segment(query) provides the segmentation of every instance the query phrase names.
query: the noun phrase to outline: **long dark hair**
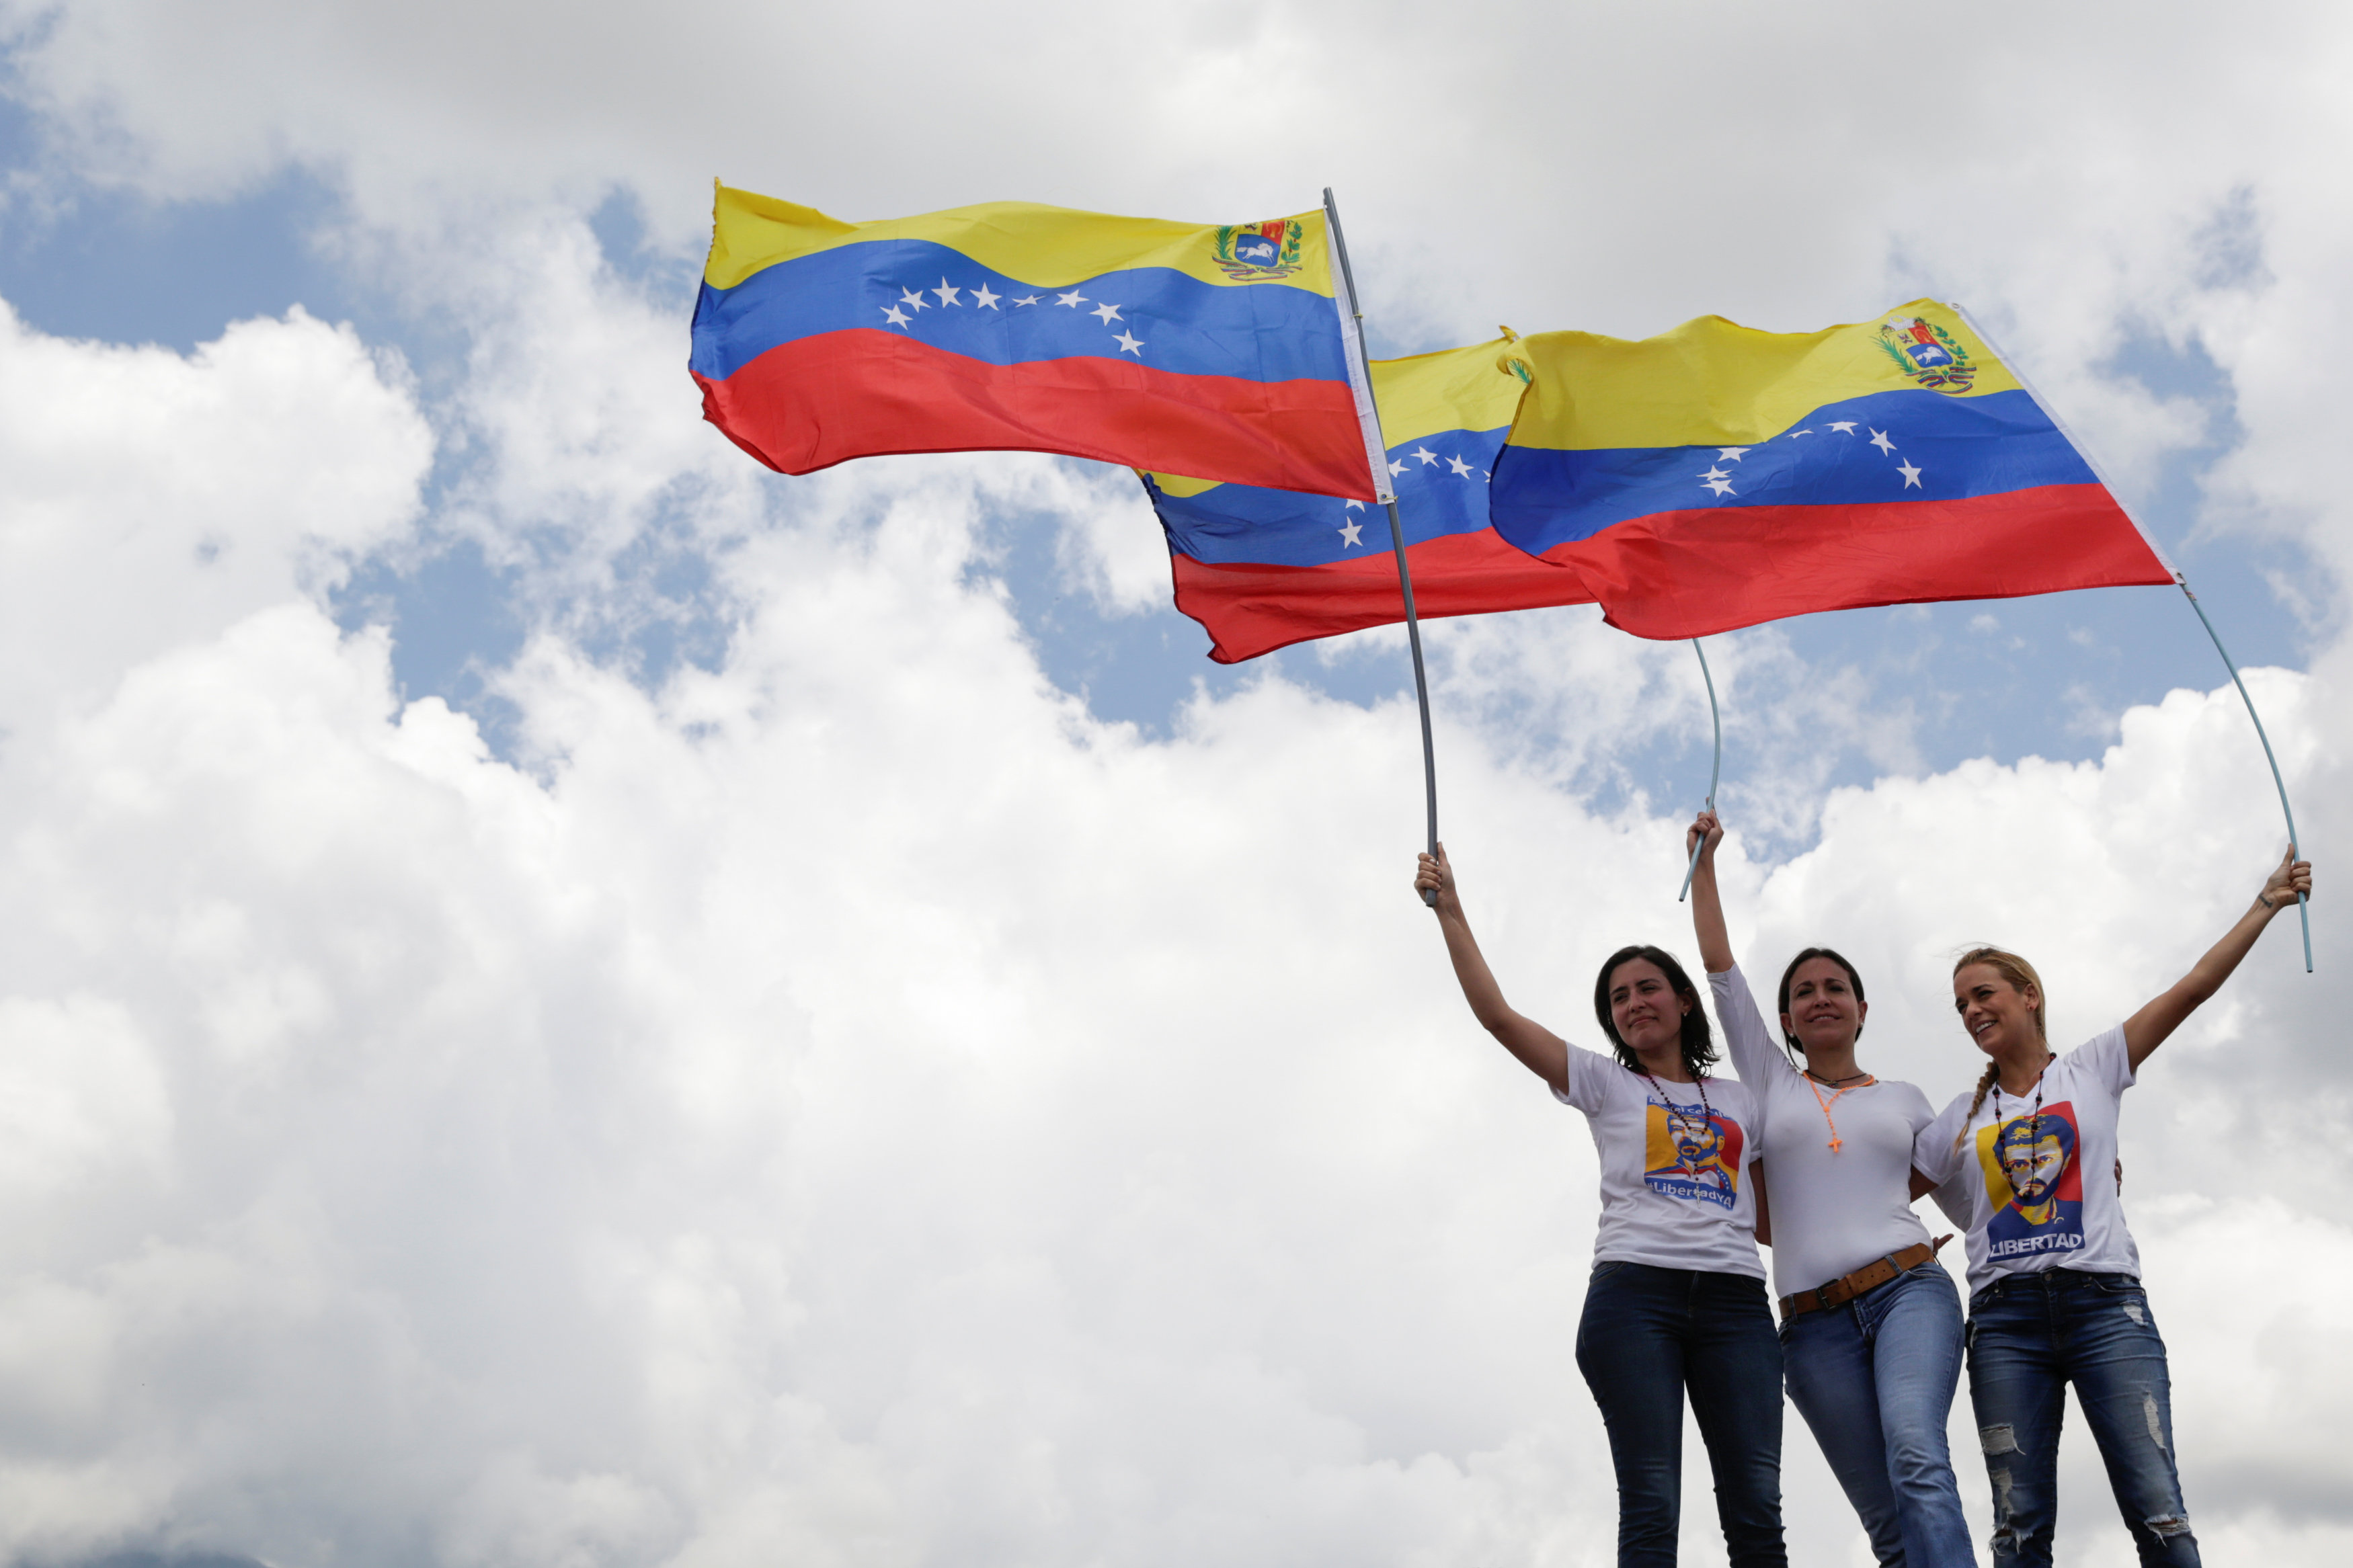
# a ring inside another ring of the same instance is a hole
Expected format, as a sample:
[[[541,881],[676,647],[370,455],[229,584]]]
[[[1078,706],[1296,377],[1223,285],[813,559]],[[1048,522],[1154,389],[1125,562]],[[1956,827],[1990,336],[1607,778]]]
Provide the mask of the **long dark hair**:
[[[1718,1060],[1704,1005],[1684,970],[1672,954],[1654,945],[1640,944],[1623,947],[1604,962],[1595,987],[1596,1016],[1620,1062],[1630,1071],[1645,1071],[1639,1058],[1619,1036],[1610,1005],[1609,994],[1614,972],[1624,963],[1637,959],[1648,961],[1662,972],[1674,994],[1691,1004],[1682,1016],[1680,1050],[1683,1069],[1695,1079]]]
[[[1797,968],[1816,958],[1829,959],[1845,971],[1856,1001],[1860,1004],[1866,1000],[1862,983],[1855,967],[1838,952],[1822,946],[1811,946],[1803,950],[1789,961],[1780,980],[1778,994],[1777,1016],[1786,1016],[1789,1010],[1790,989]],[[1783,1030],[1785,1047],[1794,1061],[1802,1063],[1805,1054],[1801,1041],[1785,1026]],[[1855,1037],[1859,1041],[1862,1028],[1859,1023]]]

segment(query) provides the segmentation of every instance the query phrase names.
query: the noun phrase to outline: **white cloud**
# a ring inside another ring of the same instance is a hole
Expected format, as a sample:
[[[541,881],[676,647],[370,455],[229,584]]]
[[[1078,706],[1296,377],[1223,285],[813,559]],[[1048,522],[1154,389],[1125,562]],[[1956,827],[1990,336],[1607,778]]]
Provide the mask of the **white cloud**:
[[[372,355],[349,329],[329,328],[297,310],[282,321],[244,321],[193,355],[61,341],[27,330],[0,305],[0,468],[9,479],[0,525],[0,723],[41,723],[48,708],[103,690],[132,664],[298,593],[322,591],[340,581],[354,556],[395,540],[414,519],[433,443],[396,360]]]
[[[558,28],[530,6],[228,1],[195,16],[153,0],[16,5],[23,98],[47,116],[62,165],[176,198],[249,185],[292,161],[347,184],[363,224],[442,237],[471,232],[515,202],[589,204],[617,184],[643,196],[663,244],[699,250],[711,175],[867,218],[1003,195],[1210,218],[1307,207],[1326,182],[1345,199],[1375,321],[1416,347],[1477,340],[1497,321],[1646,334],[1707,310],[1785,330],[1867,315],[1924,287],[1968,299],[2122,467],[2193,436],[2198,416],[2098,373],[2125,331],[2203,337],[2232,372],[2277,371],[2304,426],[2322,363],[2292,345],[2331,339],[2330,258],[2344,249],[2332,158],[2347,113],[2328,82],[2353,46],[2346,18],[2328,7],[2274,6],[2253,34],[2183,2],[2136,8],[2126,27],[2105,7],[1932,6],[1866,16],[1618,4],[1557,13],[1482,3],[1434,29],[1420,7],[1315,3],[1107,9],[1060,3],[1011,15],[917,6],[876,27],[856,16],[704,5],[575,6]],[[2254,267],[2217,267],[2217,214],[2230,218],[2227,251],[2256,246]]]
[[[1344,705],[1273,677],[1189,708],[1165,743],[1101,722],[1044,679],[988,569],[990,515],[1055,518],[1067,585],[1121,608],[1158,591],[1157,537],[1119,484],[1040,459],[875,462],[781,486],[697,424],[676,321],[598,269],[575,210],[620,181],[682,239],[709,171],[863,216],[1000,194],[1208,216],[1304,204],[1301,168],[1332,168],[1388,321],[1433,337],[1567,323],[1645,332],[1704,308],[1792,328],[1875,308],[1917,279],[1979,300],[2126,461],[2196,438],[2189,411],[2092,380],[2121,331],[2193,331],[2231,374],[2251,441],[2226,479],[2240,524],[2295,530],[2335,560],[2323,361],[2346,246],[2332,191],[2341,20],[2284,10],[2261,53],[2222,52],[2186,8],[2126,30],[2049,7],[1968,21],[1590,10],[1432,41],[1401,8],[1030,13],[1015,58],[991,19],[580,11],[564,30],[514,10],[113,5],[53,10],[17,58],[71,165],[169,191],[220,190],[295,160],[340,173],[418,300],[462,322],[471,357],[431,404],[349,333],[301,317],[244,324],[190,358],[10,334],[0,346],[12,647],[0,767],[0,1554],[64,1556],[128,1540],[348,1563],[1604,1562],[1613,1506],[1600,1428],[1568,1355],[1593,1217],[1585,1134],[1470,1025],[1406,879],[1420,805],[1410,707]],[[1921,711],[1869,709],[1853,672],[1807,668],[1771,631],[1725,641],[1716,673],[1758,766],[1743,834],[1821,833],[1784,866],[1730,858],[1738,934],[1760,972],[1804,940],[1846,948],[1873,985],[1872,1064],[1949,1093],[1975,1066],[1944,1011],[1949,952],[1980,935],[2025,947],[2053,984],[2062,1033],[2088,1034],[2178,973],[2253,887],[2279,838],[2258,751],[2228,688],[2129,711],[2100,760],[1919,770]],[[2127,1102],[2126,1174],[2172,1352],[2189,1500],[2214,1556],[2322,1563],[2345,1555],[2346,1373],[2315,1309],[2353,1258],[2324,1160],[2348,1120],[2335,1042],[2348,963],[2325,853],[2311,979],[2284,922]],[[1598,794],[1620,750],[1704,727],[1693,661],[1562,614],[1439,627],[1448,834],[1490,952],[1521,1005],[1583,1037],[1589,964],[1623,939],[1683,940],[1679,809]],[[398,699],[382,632],[340,636],[318,603],[352,553],[406,542],[433,447],[427,414],[468,458],[439,519],[517,570],[539,634],[507,677],[529,771],[493,759],[465,716]],[[728,654],[650,689],[584,653],[585,627],[661,612],[624,559],[667,529],[710,568]],[[2337,648],[2305,671],[2251,671],[2316,846],[2338,841],[2348,668]],[[1794,1420],[1788,1452],[1796,1561],[1852,1558],[1858,1532]],[[2123,1550],[2083,1438],[2069,1447],[2067,1551],[2092,1563]],[[2267,276],[2214,278],[2200,226],[2243,185]],[[1819,801],[1820,755],[1860,750],[1889,776]],[[1962,1405],[1955,1445],[1973,1519],[1985,1515]],[[1689,1551],[1715,1551],[1695,1477]]]
[[[119,1007],[71,995],[58,1002],[0,1002],[0,1038],[7,1042],[5,1067],[0,1067],[0,1192],[37,1205],[76,1190],[119,1163],[151,1173],[166,1162],[171,1120],[165,1091],[152,1058]]]
[[[543,639],[508,685],[551,772],[544,784],[489,758],[463,718],[392,700],[384,643],[290,602],[147,659],[11,784],[11,885],[5,1005],[79,1047],[25,1058],[30,1092],[71,1097],[97,1052],[138,1043],[166,1098],[136,1125],[168,1128],[172,1183],[129,1186],[68,1235],[11,1214],[12,1405],[60,1412],[0,1468],[20,1552],[148,1534],[283,1557],[315,1541],[355,1559],[744,1562],[920,1562],[985,1554],[1053,1562],[1591,1560],[1611,1511],[1600,1433],[1567,1356],[1592,1217],[1583,1131],[1469,1025],[1404,880],[1417,787],[1409,709],[1354,709],[1273,679],[1191,714],[1165,745],[1098,723],[1041,680],[997,595],[965,578],[979,525],[965,486],[906,464],[724,558],[746,619],[726,666],[648,692]],[[1838,796],[1818,850],[1737,896],[1767,953],[1819,932],[1851,948],[1873,981],[1881,1064],[1950,1090],[1969,1074],[1966,1043],[1939,1018],[1942,954],[1988,927],[2033,951],[2084,1029],[2166,979],[2259,873],[2272,834],[2228,691],[2134,712],[2103,763],[1969,768]],[[1673,820],[1590,815],[1534,763],[1490,763],[1469,740],[1449,745],[1451,832],[1488,946],[1522,1004],[1584,1036],[1586,966],[1619,939],[1682,936]],[[2136,1095],[2128,1179],[2164,1204],[2196,1186],[2203,1133],[2168,1116],[2226,1034],[2262,1037],[2297,985],[2335,988],[2341,943],[2306,983],[2282,931]],[[2281,1539],[2257,1499],[2200,1483],[2248,1452],[2202,1383],[2230,1314],[2164,1279],[2194,1508],[2222,1530]],[[2320,677],[2257,676],[2303,795],[2330,795]],[[1792,1425],[1792,1531],[1811,1561],[1848,1551],[1853,1529]],[[2278,1188],[2268,1211],[2320,1268],[2353,1257],[2324,1196]],[[2149,1244],[2175,1279],[2228,1242],[2159,1219]],[[2280,1388],[2266,1405],[2333,1433],[2326,1395]],[[2241,1181],[2302,1167],[2256,1143],[2233,1169]],[[2334,1545],[2335,1514],[2306,1507],[2293,1540]]]

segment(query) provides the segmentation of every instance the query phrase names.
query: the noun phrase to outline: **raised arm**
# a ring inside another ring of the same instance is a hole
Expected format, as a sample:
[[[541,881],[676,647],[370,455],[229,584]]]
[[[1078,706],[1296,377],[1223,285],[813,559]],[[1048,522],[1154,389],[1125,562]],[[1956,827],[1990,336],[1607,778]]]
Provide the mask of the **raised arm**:
[[[1436,890],[1435,911],[1459,982],[1477,1020],[1525,1066],[1559,1092],[1567,1094],[1567,1047],[1564,1040],[1508,1005],[1472,933],[1456,892],[1453,875],[1441,843],[1435,857],[1420,854],[1415,889]]]
[[[1725,979],[1736,965],[1721,902],[1714,861],[1724,831],[1715,812],[1702,812],[1685,835],[1685,855],[1699,847],[1691,890],[1693,920],[1703,962],[1709,977],[1718,1019],[1736,1072],[1744,1082],[1761,1087],[1775,1074],[1792,1070],[1780,1047],[1777,1032],[1761,1012],[1743,978]]]
[[[2296,859],[2293,844],[2281,863],[2271,874],[2258,897],[2216,944],[2179,982],[2135,1013],[2123,1026],[2129,1063],[2135,1070],[2201,1005],[2212,995],[2237,967],[2273,918],[2295,905],[2299,894],[2310,895],[2311,863]]]
[[[1712,975],[1731,971],[1736,962],[1722,906],[1714,861],[1716,847],[1724,836],[1719,818],[1711,811],[1703,811],[1686,834],[1685,851],[1687,858],[1705,835],[1692,881],[1690,907],[1704,970]]]

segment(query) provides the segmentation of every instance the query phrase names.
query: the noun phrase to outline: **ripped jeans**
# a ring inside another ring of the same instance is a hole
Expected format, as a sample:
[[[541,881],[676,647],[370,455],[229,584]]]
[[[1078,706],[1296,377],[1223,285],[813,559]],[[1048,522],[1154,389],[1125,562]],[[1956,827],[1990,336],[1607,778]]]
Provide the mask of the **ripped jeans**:
[[[2141,1563],[2196,1568],[2200,1560],[2181,1496],[2175,1460],[2166,1352],[2139,1282],[2129,1276],[2055,1268],[2000,1279],[1971,1296],[1967,1355],[1971,1395],[1994,1497],[1993,1563],[2043,1568],[2052,1562],[2056,1462],[2067,1384],[2073,1384]]]

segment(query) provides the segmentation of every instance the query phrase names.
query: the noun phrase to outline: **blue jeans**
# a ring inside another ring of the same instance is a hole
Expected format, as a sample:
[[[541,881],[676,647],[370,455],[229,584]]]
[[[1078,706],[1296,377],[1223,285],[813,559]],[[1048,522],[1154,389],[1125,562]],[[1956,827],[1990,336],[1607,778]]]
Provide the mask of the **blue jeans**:
[[[1679,1519],[1683,1400],[1686,1393],[1708,1452],[1731,1568],[1786,1568],[1780,1518],[1781,1353],[1762,1282],[1747,1276],[1604,1262],[1593,1270],[1577,1332],[1576,1358],[1606,1423],[1620,1494],[1619,1568],[1674,1568]]]
[[[1879,1563],[1893,1568],[1974,1568],[1975,1558],[1948,1453],[1947,1426],[1963,1362],[1963,1320],[1957,1290],[1945,1269],[1931,1259],[1845,1304],[1791,1318],[1780,1330],[1788,1391],[1865,1528]]]
[[[2056,1268],[1998,1279],[1972,1296],[1968,1355],[1972,1398],[1993,1490],[1995,1564],[2050,1564],[2056,1511],[2055,1472],[2066,1385],[2073,1382],[2141,1563],[2196,1568],[2200,1559],[2181,1496],[2175,1461],[2166,1352],[2140,1285],[2133,1277]]]

